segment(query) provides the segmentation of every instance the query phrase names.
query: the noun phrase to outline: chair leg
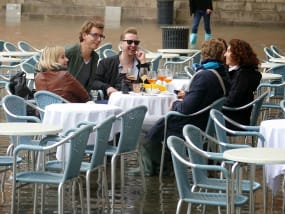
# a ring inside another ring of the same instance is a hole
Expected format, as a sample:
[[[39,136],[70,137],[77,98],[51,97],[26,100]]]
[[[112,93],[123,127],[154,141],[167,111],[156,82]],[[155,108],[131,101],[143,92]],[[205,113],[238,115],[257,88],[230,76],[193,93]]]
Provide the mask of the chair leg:
[[[6,166],[2,175],[1,184],[1,189],[2,199],[1,203],[4,204],[5,202],[5,191],[4,193],[5,185],[5,180],[7,167]]]
[[[111,161],[111,209],[114,210],[115,200],[115,189],[116,173],[116,160],[117,156],[115,155],[113,155]]]
[[[83,188],[82,181],[80,177],[77,178],[77,179],[79,187],[80,202],[81,208],[81,213],[84,214],[85,212],[85,210],[83,200]]]
[[[124,158],[125,158],[123,154],[122,154],[120,158],[122,159],[120,159],[121,165],[120,163],[121,167],[120,171],[121,173],[121,189],[120,187],[121,195],[121,202],[122,206],[121,208],[125,207],[124,206],[123,203],[124,205],[124,191],[125,183],[124,174],[125,170],[123,169],[125,169],[124,162]]]
[[[58,187],[58,214],[63,214],[63,190],[64,186],[61,182]]]
[[[12,190],[11,195],[11,214],[16,213],[14,212],[15,210],[15,201],[16,187],[16,182],[14,180],[16,179],[13,178]]]
[[[37,188],[37,184],[34,184],[34,198],[33,209],[33,213],[36,213],[37,203],[37,197],[38,193]]]
[[[140,153],[141,152],[137,152],[137,156],[139,167],[141,171],[141,176],[143,188],[144,192],[146,192],[146,185],[144,173],[144,168],[142,163],[142,159]]]
[[[176,213],[176,214],[180,214],[180,212],[182,204],[182,200],[180,198],[177,204]]]
[[[105,200],[107,204],[107,208],[109,211],[110,207],[109,199],[108,190],[108,186],[107,179],[106,170],[105,165],[102,169],[102,173],[103,189],[105,197]]]
[[[163,142],[162,145],[161,159],[160,164],[159,180],[161,183],[162,181],[163,171],[164,163],[165,149],[165,142]]]
[[[91,202],[90,189],[90,178],[91,174],[89,170],[86,174],[86,193],[87,209],[87,213],[90,214],[91,210],[91,204],[90,200]]]

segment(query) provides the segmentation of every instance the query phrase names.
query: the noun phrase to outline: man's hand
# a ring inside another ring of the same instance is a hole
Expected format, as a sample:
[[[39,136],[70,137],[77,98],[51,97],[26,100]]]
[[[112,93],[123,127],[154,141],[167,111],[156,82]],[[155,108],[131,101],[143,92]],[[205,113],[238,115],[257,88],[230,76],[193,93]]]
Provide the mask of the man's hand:
[[[136,52],[136,56],[138,60],[139,60],[141,64],[145,64],[146,62],[145,53],[143,51],[139,50]]]
[[[212,10],[211,9],[207,9],[206,12],[207,14],[211,14],[212,12]]]
[[[107,88],[107,92],[108,98],[111,94],[112,93],[118,91],[118,90],[112,87],[108,87],[110,88]]]

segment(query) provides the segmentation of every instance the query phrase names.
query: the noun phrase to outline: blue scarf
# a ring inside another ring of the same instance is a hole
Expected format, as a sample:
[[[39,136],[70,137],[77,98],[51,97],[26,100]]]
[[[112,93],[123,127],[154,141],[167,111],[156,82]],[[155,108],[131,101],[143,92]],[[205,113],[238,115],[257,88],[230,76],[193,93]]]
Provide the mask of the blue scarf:
[[[203,69],[203,70],[212,69],[216,69],[224,66],[220,61],[216,60],[206,59],[201,62],[201,64],[194,63],[193,65],[193,69],[196,71]]]

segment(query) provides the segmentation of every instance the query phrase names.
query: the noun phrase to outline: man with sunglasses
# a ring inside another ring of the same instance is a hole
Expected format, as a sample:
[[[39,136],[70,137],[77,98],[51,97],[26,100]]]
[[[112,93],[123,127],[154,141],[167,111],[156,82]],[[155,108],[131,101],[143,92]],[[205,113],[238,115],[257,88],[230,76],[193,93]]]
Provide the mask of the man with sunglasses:
[[[99,63],[95,77],[95,80],[93,85],[94,89],[101,90],[104,92],[105,99],[107,100],[111,94],[116,91],[122,91],[122,83],[126,77],[126,75],[131,69],[133,72],[133,77],[136,81],[140,81],[139,74],[140,69],[143,67],[146,69],[149,69],[149,65],[146,61],[145,54],[143,51],[139,50],[139,46],[140,42],[136,28],[130,27],[123,31],[120,37],[120,44],[119,42],[120,51],[118,55],[102,59]]]
[[[66,55],[69,60],[68,63],[68,70],[83,86],[89,93],[91,89],[95,78],[95,74],[97,69],[97,65],[99,58],[98,54],[94,50],[98,48],[102,40],[106,37],[103,35],[104,25],[102,22],[95,20],[91,19],[84,22],[81,28],[79,35],[79,39],[80,43],[66,48]]]

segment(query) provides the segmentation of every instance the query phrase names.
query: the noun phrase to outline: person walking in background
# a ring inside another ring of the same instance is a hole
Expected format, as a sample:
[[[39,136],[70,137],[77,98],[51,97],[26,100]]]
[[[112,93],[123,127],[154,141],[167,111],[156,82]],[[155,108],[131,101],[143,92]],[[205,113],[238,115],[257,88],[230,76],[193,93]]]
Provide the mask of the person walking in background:
[[[245,41],[238,39],[231,39],[228,44],[227,50],[225,54],[226,62],[229,72],[230,83],[231,85],[227,99],[224,105],[231,107],[239,107],[247,104],[254,100],[254,92],[257,88],[260,83],[262,76],[258,69],[259,61],[257,56],[250,45],[250,44]],[[249,125],[252,108],[252,106],[243,110],[237,111],[231,111],[223,110],[224,114],[233,120],[244,125]],[[226,125],[232,129],[236,129],[236,127],[229,126],[229,124]]]
[[[210,20],[210,16],[213,10],[213,7],[212,0],[189,0],[190,14],[191,17],[193,13],[194,15],[192,24],[192,28],[190,36],[190,46],[191,48],[195,48],[197,41],[197,36],[199,24],[202,17],[203,17],[204,22],[205,36],[205,41],[209,40],[212,36],[211,31]]]
[[[70,47],[66,47],[65,54],[69,60],[68,65],[68,70],[82,85],[89,93],[92,88],[92,86],[95,79],[95,74],[97,69],[97,65],[99,58],[98,54],[94,50],[98,48],[100,44],[105,38],[104,34],[103,36],[104,24],[100,21],[93,19],[91,19],[84,22],[81,28],[79,35],[79,41],[81,42]]]
[[[83,87],[67,70],[67,66],[68,60],[65,55],[65,51],[64,47],[58,46],[53,47],[47,47],[42,51],[40,59],[38,64],[38,68],[39,72],[35,75],[35,83],[36,91],[42,90],[46,90],[54,93],[58,95],[71,102],[86,102],[90,100],[89,95],[87,91]]]

